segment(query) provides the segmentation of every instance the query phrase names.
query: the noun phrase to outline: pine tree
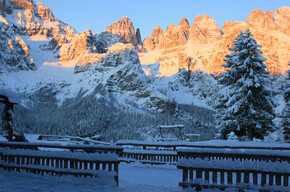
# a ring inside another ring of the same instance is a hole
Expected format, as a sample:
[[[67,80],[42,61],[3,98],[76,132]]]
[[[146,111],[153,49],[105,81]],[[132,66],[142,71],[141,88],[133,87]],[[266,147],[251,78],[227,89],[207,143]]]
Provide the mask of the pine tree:
[[[284,93],[284,99],[286,104],[282,112],[282,125],[284,138],[285,142],[290,143],[290,69],[286,72],[288,72],[288,77],[286,81],[286,89]],[[290,62],[287,64],[290,65]]]
[[[267,66],[263,63],[267,60],[262,55],[262,51],[258,49],[261,45],[257,44],[256,40],[250,36],[253,36],[248,29],[245,33],[241,32],[234,41],[234,46],[228,50],[234,52],[226,56],[225,62],[222,66],[227,68],[227,72],[223,73],[218,82],[224,86],[219,93],[220,97],[218,114],[218,127],[221,132],[222,137],[225,138],[231,132],[235,132],[236,135],[241,136],[247,135],[250,140],[254,138],[263,139],[267,132],[272,130],[274,126],[272,121],[275,116],[274,111],[275,104],[272,98],[272,91],[268,86],[270,85],[269,76],[269,72],[265,70]]]

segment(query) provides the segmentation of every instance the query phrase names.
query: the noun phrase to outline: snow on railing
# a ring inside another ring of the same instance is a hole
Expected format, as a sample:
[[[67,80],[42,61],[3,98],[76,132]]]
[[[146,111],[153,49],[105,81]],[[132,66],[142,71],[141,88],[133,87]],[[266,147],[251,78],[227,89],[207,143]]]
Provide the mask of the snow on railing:
[[[179,159],[184,157],[191,158],[201,157],[202,158],[228,158],[235,159],[239,158],[240,160],[247,159],[270,161],[290,161],[288,156],[290,149],[290,144],[269,143],[259,142],[247,142],[225,141],[220,140],[216,141],[194,142],[151,142],[141,141],[123,140],[119,140],[116,144],[123,147],[124,151],[120,153],[121,160],[130,162],[139,161],[149,163],[157,163],[159,160],[159,163],[167,163],[176,164]]]
[[[12,149],[0,148],[0,152],[4,155],[11,156],[17,156],[36,157],[44,157],[70,159],[80,160],[97,161],[118,161],[119,159],[118,155],[115,153],[110,152],[106,153],[103,152],[99,153],[86,153],[80,152],[60,151],[40,151],[25,149]]]
[[[182,141],[164,142],[154,142],[130,140],[121,140],[117,141],[116,145],[121,146],[129,146],[140,147],[144,149],[149,148],[147,147],[164,148],[171,148],[174,150],[179,147],[203,148],[212,148],[219,149],[217,148],[226,149],[259,149],[280,150],[290,150],[290,144],[288,143],[278,143],[256,142],[242,142],[238,141],[216,140],[207,141],[191,142]]]
[[[4,142],[0,142],[0,147],[8,147],[33,148],[38,148],[40,147],[45,148],[49,148],[68,149],[74,151],[74,150],[93,151],[112,151],[119,152],[123,150],[122,147],[118,146],[99,145],[88,145],[70,144],[65,144],[65,145],[57,143],[47,143],[29,142],[10,142],[2,141]]]
[[[89,142],[87,143],[89,143],[105,145],[110,145],[110,143],[106,142],[105,142],[94,140],[87,138],[79,137],[75,136],[71,136],[55,135],[40,135],[38,139],[40,140],[57,141],[61,140],[70,141]]]
[[[175,151],[170,151],[150,150],[138,150],[124,149],[122,153],[120,153],[120,154],[121,161],[129,162],[133,162],[138,161],[142,163],[157,164],[176,164],[177,162],[177,152]]]
[[[187,159],[183,158],[178,161],[178,166],[181,167],[191,168],[193,167],[201,169],[222,169],[226,171],[227,170],[244,170],[261,171],[270,172],[290,174],[290,167],[288,162],[281,162],[275,161],[277,162],[256,161],[249,160],[239,161],[234,161],[230,159],[211,159],[213,160],[197,158],[195,159]]]
[[[177,151],[177,155],[179,159],[185,158],[189,159],[196,158],[201,157],[199,158],[216,159],[221,159],[242,160],[249,160],[270,161],[274,161],[272,162],[278,161],[283,162],[281,161],[286,161],[290,162],[290,150],[280,150],[258,149],[226,149],[204,148],[178,148]]]

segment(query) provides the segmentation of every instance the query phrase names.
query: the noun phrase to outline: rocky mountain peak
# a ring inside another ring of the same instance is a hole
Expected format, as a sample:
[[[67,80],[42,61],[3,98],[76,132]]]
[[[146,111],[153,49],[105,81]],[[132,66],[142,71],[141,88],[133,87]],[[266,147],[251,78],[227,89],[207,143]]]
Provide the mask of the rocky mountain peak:
[[[105,31],[114,34],[118,35],[124,38],[126,41],[131,43],[136,46],[138,43],[138,41],[135,32],[134,26],[130,19],[126,16],[119,20],[119,21],[108,26],[107,27]]]
[[[189,24],[188,20],[184,17],[180,20],[179,26],[186,28],[189,28],[190,27]]]
[[[17,8],[32,9],[33,9],[33,0],[10,0],[11,5],[15,8],[17,9]]]
[[[162,34],[163,36],[163,31],[161,27],[159,26],[155,26],[152,32],[151,37],[152,38],[157,38],[161,36]]]
[[[275,24],[273,14],[271,11],[266,11],[264,14],[263,10],[259,9],[254,9],[249,15],[246,22],[252,27],[265,28],[267,29],[265,30],[276,30],[277,28],[277,26]]]
[[[42,20],[53,21],[57,21],[56,17],[54,17],[52,10],[48,7],[43,4],[44,3],[36,2],[37,12],[40,17]]]
[[[197,16],[195,19],[195,24],[200,30],[209,42],[212,42],[221,39],[221,33],[218,26],[216,22],[210,15],[204,14],[200,16]]]
[[[288,6],[284,6],[286,7],[277,8],[274,13],[274,19],[275,23],[280,31],[289,36],[290,36],[290,7]]]

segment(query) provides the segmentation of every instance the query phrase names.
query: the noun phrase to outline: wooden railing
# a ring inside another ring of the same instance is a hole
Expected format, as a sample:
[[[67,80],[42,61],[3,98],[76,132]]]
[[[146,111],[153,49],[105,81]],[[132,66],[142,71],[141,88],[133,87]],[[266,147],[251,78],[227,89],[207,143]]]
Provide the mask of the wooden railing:
[[[0,158],[1,156],[0,166],[5,169],[19,171],[23,170],[39,174],[64,175],[73,175],[83,177],[103,177],[114,178],[118,186],[118,172],[119,159],[118,155],[123,149],[119,147],[107,146],[68,145],[51,144],[35,143],[26,143],[4,142],[0,142]],[[62,151],[49,151],[35,150],[43,147],[50,148],[57,148],[58,150],[62,149]]]
[[[116,144],[117,146],[121,146],[125,148],[127,147],[125,146],[131,146],[138,147],[142,149],[153,149],[151,148],[157,149],[164,150],[162,149],[176,151],[176,149],[181,147],[198,148],[204,148],[225,149],[253,149],[284,150],[290,150],[290,144],[268,143],[258,142],[253,145],[253,143],[251,142],[241,142],[223,141],[219,140],[211,141],[187,142],[186,141],[182,142],[178,141],[179,142],[149,142],[145,141],[125,140],[119,140]]]
[[[202,188],[215,187],[222,189],[229,187],[241,188],[242,189],[258,189],[274,191],[288,191],[285,189],[289,189],[290,165],[290,149],[281,151],[282,150],[236,149],[189,149],[183,148],[185,149],[178,149],[178,156],[179,160],[177,168],[182,169],[183,171],[183,176],[182,181],[178,184],[183,187],[194,186],[198,190]]]
[[[99,141],[86,138],[75,136],[71,136],[55,135],[40,135],[38,138],[38,140],[56,141],[65,141],[81,143],[86,143],[95,144],[99,145],[97,144],[106,145],[110,145],[110,143],[106,142]]]
[[[124,149],[120,154],[121,161],[128,162],[133,162],[138,161],[144,164],[177,164],[178,158],[177,160],[177,155],[176,151],[172,151],[152,150],[145,150],[139,149],[141,150],[135,149]]]
[[[278,144],[271,144],[265,143],[264,146],[255,144],[255,145],[244,142],[228,142],[224,141],[220,143],[216,142],[218,143],[196,142],[151,142],[141,141],[125,140],[121,140],[117,142],[117,146],[122,146],[124,149],[124,151],[120,153],[121,161],[132,162],[139,161],[143,163],[160,164],[177,164],[178,160],[184,157],[189,158],[199,157],[202,158],[212,158],[210,159],[219,158],[227,158],[238,159],[236,158],[245,159],[256,159],[260,158],[271,160],[271,158],[283,160],[285,157],[277,155],[275,156],[272,152],[275,150],[287,151],[288,149],[290,152],[290,145]],[[257,157],[255,153],[258,149],[261,153],[266,150],[270,150],[272,155],[272,156],[260,154]],[[188,154],[187,151],[182,151],[178,149],[185,147],[192,151]],[[252,149],[253,153],[251,154],[243,154],[244,150],[247,150],[249,153]],[[214,153],[210,153],[213,149]],[[244,156],[240,156],[241,153]]]
[[[186,158],[187,159],[192,159],[197,158],[213,160],[214,159],[230,159],[234,161],[236,160],[245,161],[243,160],[260,161],[270,161],[275,162],[277,161],[282,162],[286,161],[290,164],[290,149],[281,151],[281,150],[258,149],[225,149],[205,148],[178,148],[177,153],[178,159]]]
[[[87,145],[71,144],[63,145],[55,143],[49,143],[25,142],[0,142],[0,147],[4,147],[21,148],[31,148],[29,149],[36,148],[47,148],[62,149],[67,149],[71,151],[75,151],[98,152],[107,152],[109,151],[118,153],[122,151],[123,149],[122,147],[118,146],[97,145]]]

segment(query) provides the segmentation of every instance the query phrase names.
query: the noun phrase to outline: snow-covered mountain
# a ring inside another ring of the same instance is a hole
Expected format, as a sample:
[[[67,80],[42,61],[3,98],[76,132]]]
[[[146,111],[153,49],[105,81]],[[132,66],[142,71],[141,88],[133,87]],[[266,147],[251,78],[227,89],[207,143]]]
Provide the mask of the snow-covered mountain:
[[[160,27],[155,27],[151,37],[155,45],[150,47],[148,38],[142,43],[139,29],[135,30],[134,25],[127,16],[107,27],[106,31],[100,34],[95,34],[91,31],[77,32],[72,27],[56,18],[53,14],[52,10],[41,3],[30,0],[0,0],[0,42],[1,46],[0,59],[0,88],[11,89],[18,92],[22,99],[22,106],[16,107],[16,121],[18,130],[54,134],[66,134],[83,135],[94,132],[100,132],[104,139],[151,139],[157,136],[156,126],[160,124],[185,124],[188,133],[201,133],[203,139],[213,137],[215,133],[214,126],[213,109],[219,88],[214,76],[202,71],[196,71],[192,69],[204,69],[200,61],[188,54],[192,49],[205,53],[208,47],[214,47],[214,40],[223,41],[223,36],[218,34],[219,28],[208,27],[215,23],[210,17],[203,16],[196,20],[196,27],[190,27],[186,18],[182,19],[179,26],[170,25],[164,35]],[[206,38],[202,41],[199,24],[203,20],[203,25]],[[193,47],[190,47],[189,39],[196,41]],[[194,68],[188,63],[196,61]],[[212,69],[218,64],[212,62]],[[169,59],[171,63],[163,64]],[[289,42],[286,38],[286,45],[289,46]],[[176,68],[176,59],[179,63]],[[208,60],[210,66],[212,61]]]

